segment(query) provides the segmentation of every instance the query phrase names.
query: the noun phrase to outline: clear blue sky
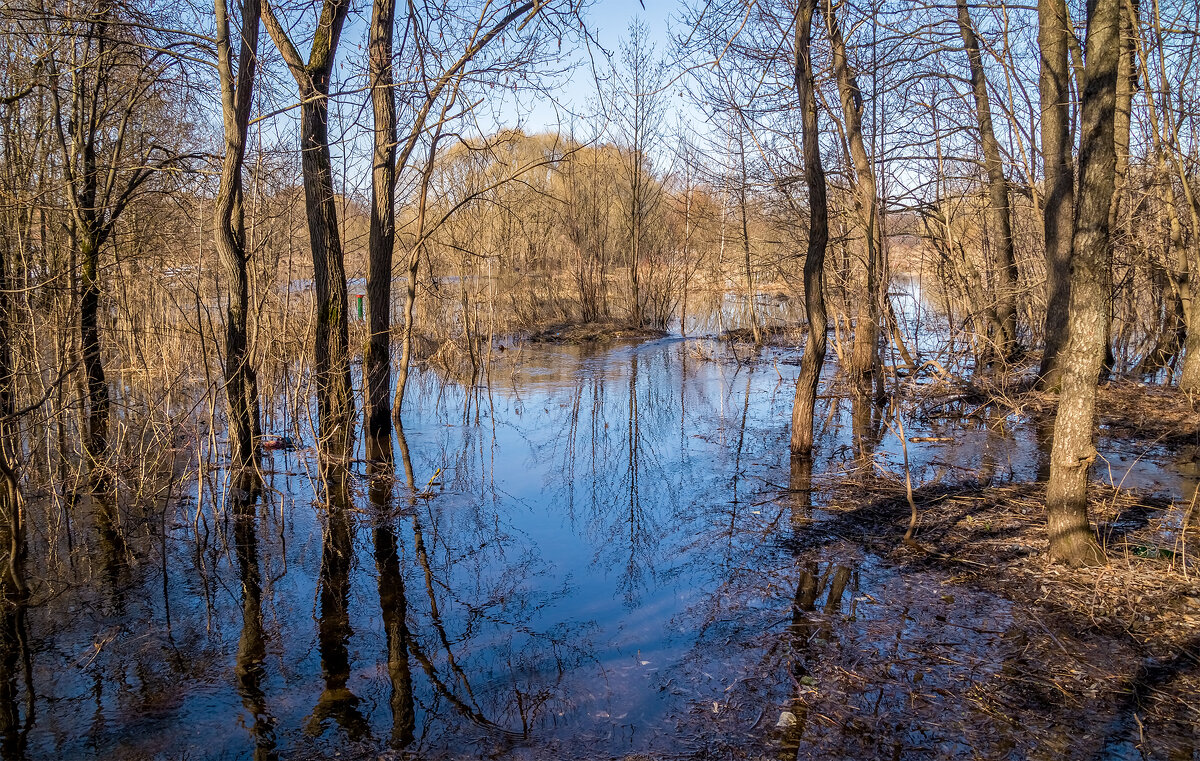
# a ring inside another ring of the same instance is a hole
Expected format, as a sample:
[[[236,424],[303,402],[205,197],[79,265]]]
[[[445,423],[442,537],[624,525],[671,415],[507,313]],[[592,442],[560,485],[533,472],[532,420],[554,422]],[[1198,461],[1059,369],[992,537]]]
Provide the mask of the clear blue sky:
[[[598,0],[588,11],[588,26],[594,37],[606,51],[617,58],[621,40],[626,36],[629,24],[636,18],[640,18],[649,30],[659,56],[669,55],[671,46],[670,31],[672,17],[677,15],[681,4],[676,0],[646,0],[644,8],[637,0]],[[595,99],[597,91],[592,65],[588,60],[588,50],[579,50],[576,55],[578,66],[568,82],[556,92],[554,101],[542,98],[520,113],[525,131],[534,132],[553,129],[560,126],[559,121],[571,118],[569,112],[586,113],[589,100]],[[596,70],[603,75],[610,63],[599,49],[591,50]]]

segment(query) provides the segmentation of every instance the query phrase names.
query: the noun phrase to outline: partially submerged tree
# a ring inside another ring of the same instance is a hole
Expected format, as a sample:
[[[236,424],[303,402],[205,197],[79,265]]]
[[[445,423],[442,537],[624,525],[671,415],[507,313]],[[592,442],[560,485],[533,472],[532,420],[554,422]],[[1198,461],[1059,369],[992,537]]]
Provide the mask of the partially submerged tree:
[[[221,91],[221,107],[225,152],[214,210],[214,234],[217,251],[225,268],[229,292],[225,330],[225,387],[229,418],[229,442],[234,482],[241,488],[251,489],[257,476],[257,462],[260,452],[260,406],[256,371],[252,363],[249,342],[249,319],[250,297],[242,175],[258,55],[258,30],[261,14],[261,0],[243,0],[236,71],[234,67],[227,0],[215,0],[217,68]]]
[[[263,5],[263,20],[298,87],[300,116],[300,145],[307,221],[312,260],[316,318],[313,377],[315,381],[318,410],[318,449],[325,464],[342,463],[352,455],[355,406],[351,384],[348,327],[348,290],[341,237],[339,231],[329,139],[329,90],[334,61],[349,6],[349,0],[323,0],[311,43],[307,62],[303,59],[270,2]]]
[[[802,126],[805,177],[809,198],[809,222],[808,245],[804,266],[804,285],[808,326],[808,340],[797,382],[792,414],[791,450],[794,455],[809,456],[813,446],[813,419],[818,388],[826,351],[827,327],[823,287],[825,250],[828,238],[828,219],[824,171],[820,155],[815,84],[811,54],[813,16],[816,9],[816,0],[802,0],[795,17],[795,85]]]
[[[86,422],[82,448],[95,490],[105,493],[113,487],[107,463],[112,402],[101,348],[102,253],[132,201],[158,171],[178,167],[195,157],[179,149],[180,134],[158,135],[156,118],[163,115],[162,97],[172,71],[180,62],[168,41],[138,38],[148,29],[120,17],[120,7],[110,0],[102,0],[58,21],[64,26],[52,30],[50,15],[43,18],[47,40],[61,37],[62,43],[46,52],[52,124],[62,155],[61,170],[66,191],[63,199],[69,218],[66,230],[79,267],[78,296],[80,351],[86,390]]]

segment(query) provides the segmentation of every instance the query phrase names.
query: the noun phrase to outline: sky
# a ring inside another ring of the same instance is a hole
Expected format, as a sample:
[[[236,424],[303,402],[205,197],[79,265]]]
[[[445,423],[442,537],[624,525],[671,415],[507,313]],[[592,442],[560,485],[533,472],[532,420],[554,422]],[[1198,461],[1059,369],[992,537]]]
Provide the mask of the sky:
[[[660,56],[669,54],[671,46],[670,30],[672,19],[680,9],[680,3],[645,0],[645,6],[638,0],[598,0],[590,8],[587,15],[588,27],[602,48],[613,56],[613,62],[619,62],[619,45],[626,35],[631,22],[639,18],[646,26]],[[554,99],[539,99],[518,114],[527,132],[548,131],[567,124],[560,123],[569,119],[569,112],[580,114],[589,112],[589,102],[597,98],[597,86],[587,51],[581,50],[577,53],[579,65]],[[592,50],[596,70],[610,66],[600,50]]]

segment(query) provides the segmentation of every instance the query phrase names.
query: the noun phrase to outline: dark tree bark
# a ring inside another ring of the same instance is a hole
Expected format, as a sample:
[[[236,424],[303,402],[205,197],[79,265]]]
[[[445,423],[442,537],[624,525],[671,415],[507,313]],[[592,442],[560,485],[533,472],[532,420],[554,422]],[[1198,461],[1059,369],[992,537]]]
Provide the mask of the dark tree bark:
[[[374,120],[374,144],[372,186],[372,209],[370,222],[367,279],[368,321],[369,336],[364,358],[364,368],[366,393],[365,430],[368,440],[390,438],[392,428],[390,391],[391,375],[390,342],[390,318],[393,250],[395,242],[396,112],[392,70],[395,0],[373,0],[369,35],[369,72]]]
[[[1090,467],[1096,456],[1095,431],[1097,380],[1104,360],[1107,341],[1107,293],[1105,289],[1112,258],[1109,224],[1116,172],[1114,128],[1117,71],[1120,54],[1120,0],[1094,0],[1087,22],[1085,84],[1081,107],[1080,178],[1072,261],[1068,340],[1062,359],[1062,387],[1056,419],[1047,496],[1047,516],[1051,556],[1054,560],[1073,565],[1094,565],[1106,560],[1092,530],[1087,511],[1087,486]]]
[[[968,59],[978,127],[987,180],[991,249],[993,258],[995,315],[999,334],[995,338],[995,352],[1002,360],[1012,357],[1016,349],[1017,332],[1016,311],[1016,294],[1018,274],[1014,251],[1009,190],[999,144],[995,136],[986,79],[979,45],[965,0],[956,0],[958,25]]]
[[[227,0],[215,0],[218,62],[225,143],[225,154],[214,214],[216,248],[225,269],[229,292],[226,320],[225,375],[233,481],[242,489],[250,490],[258,477],[256,465],[259,459],[260,409],[256,372],[251,362],[248,341],[249,286],[244,221],[242,174],[255,75],[261,4],[258,0],[244,0],[237,71],[233,71]]]
[[[80,291],[80,347],[87,392],[87,430],[83,443],[84,454],[94,490],[109,491],[112,487],[111,479],[104,472],[108,445],[108,423],[111,412],[111,403],[101,351],[99,316],[100,284],[100,251],[102,238],[92,229],[85,227],[78,231],[77,244],[81,268]],[[88,217],[93,216],[85,212],[79,216]]]
[[[797,12],[795,23],[795,81],[801,114],[805,176],[809,197],[809,240],[804,266],[804,280],[808,329],[808,340],[797,382],[792,415],[791,450],[794,455],[807,456],[811,454],[813,442],[813,422],[817,392],[826,351],[827,335],[827,318],[824,300],[823,283],[824,261],[828,239],[828,221],[825,178],[820,152],[814,79],[811,57],[812,24],[817,0],[802,0]]]
[[[16,386],[12,348],[12,327],[9,294],[13,291],[8,270],[8,246],[0,235],[0,607],[7,607],[14,602],[23,602],[27,594],[22,571],[26,553],[23,497],[20,487],[21,448],[15,410]]]
[[[421,201],[416,243],[410,249],[407,264],[408,276],[404,311],[405,319],[402,354],[392,407],[392,419],[399,424],[409,372],[417,280],[417,270],[426,235],[424,220],[428,187],[439,140],[446,122],[448,112],[455,101],[469,63],[493,40],[500,38],[507,27],[528,13],[527,21],[542,9],[530,0],[508,11],[489,29],[477,28],[480,33],[455,61],[437,76],[424,79],[425,96],[411,124],[391,170],[393,190],[395,175],[406,167],[416,147],[431,127],[434,133],[422,178]],[[371,248],[372,254],[378,253],[381,259],[371,264],[375,277],[384,277],[382,257],[386,250],[381,244],[379,248]],[[431,126],[430,116],[445,93],[445,101]],[[374,308],[372,319],[387,319],[387,311]],[[386,272],[390,279],[390,247],[385,252],[389,258]],[[373,321],[371,330],[373,339],[379,334]],[[377,151],[375,158],[378,173],[380,156]],[[417,13],[417,9],[410,5],[410,14]],[[424,40],[418,39],[416,44],[426,44]],[[377,207],[380,199],[377,195],[374,200]],[[373,97],[373,106],[378,107],[378,103]]]
[[[351,383],[348,338],[348,292],[340,234],[337,218],[328,132],[328,98],[331,72],[341,31],[349,8],[349,0],[323,0],[320,18],[306,65],[275,15],[270,3],[265,4],[263,18],[268,30],[297,84],[300,101],[300,142],[306,213],[313,264],[316,302],[316,328],[313,371],[318,403],[318,448],[322,459],[328,462],[345,462],[352,454],[355,407]]]
[[[1070,69],[1068,55],[1068,22],[1065,0],[1040,0],[1038,5],[1039,23],[1038,39],[1041,59],[1040,78],[1041,132],[1045,181],[1043,219],[1047,281],[1047,308],[1044,325],[1045,345],[1039,372],[1040,382],[1044,387],[1057,387],[1061,378],[1059,356],[1066,342],[1070,287],[1070,266],[1074,229],[1074,170],[1070,129]]]

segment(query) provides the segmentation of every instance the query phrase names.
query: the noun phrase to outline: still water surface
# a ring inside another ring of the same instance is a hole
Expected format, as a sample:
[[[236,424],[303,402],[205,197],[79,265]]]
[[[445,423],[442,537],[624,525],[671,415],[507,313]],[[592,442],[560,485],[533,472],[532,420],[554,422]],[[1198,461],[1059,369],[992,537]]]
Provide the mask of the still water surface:
[[[128,553],[111,553],[90,537],[90,559],[65,568],[42,558],[39,572],[54,574],[40,604],[6,627],[26,640],[29,657],[3,663],[4,757],[194,759],[345,757],[502,758],[620,758],[642,753],[673,757],[873,757],[1023,757],[1044,744],[1004,717],[989,717],[970,702],[1021,654],[1005,637],[1019,614],[1002,598],[958,586],[937,571],[901,572],[860,546],[821,532],[825,514],[819,484],[861,466],[862,437],[871,438],[875,469],[898,473],[901,451],[887,427],[847,399],[825,400],[813,491],[798,490],[787,457],[787,433],[798,353],[772,348],[748,365],[716,341],[667,339],[601,348],[541,346],[510,351],[491,371],[490,383],[468,392],[427,372],[415,377],[393,481],[356,464],[353,506],[331,512],[314,499],[315,457],[307,450],[269,455],[269,487],[251,520],[236,520],[220,489],[173,497],[166,519],[133,527]],[[1032,480],[1045,456],[1033,427],[1014,420],[937,426],[913,419],[908,435],[953,435],[955,442],[910,445],[917,481]],[[1158,453],[1110,443],[1106,451],[1128,484],[1188,498],[1196,484]],[[1041,729],[1068,737],[1074,719],[1049,712]],[[1105,754],[1133,757],[1120,737]]]

